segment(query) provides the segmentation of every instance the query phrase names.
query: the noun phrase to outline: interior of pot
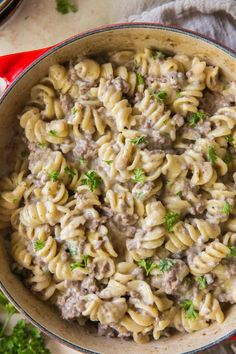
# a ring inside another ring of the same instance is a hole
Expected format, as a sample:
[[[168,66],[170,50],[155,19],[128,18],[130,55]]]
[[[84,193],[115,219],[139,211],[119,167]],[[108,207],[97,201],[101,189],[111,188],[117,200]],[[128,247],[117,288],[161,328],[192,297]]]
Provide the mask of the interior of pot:
[[[190,56],[198,56],[210,63],[221,67],[225,75],[236,80],[236,61],[230,53],[210,43],[191,34],[185,34],[179,31],[164,28],[153,25],[133,25],[111,27],[104,30],[93,31],[73,39],[53,50],[37,63],[32,66],[14,85],[6,94],[0,105],[0,133],[1,173],[3,174],[7,167],[7,160],[4,156],[14,131],[12,127],[17,124],[16,117],[26,102],[29,94],[30,88],[42,78],[53,63],[66,61],[75,55],[98,55],[104,52],[148,47],[170,52],[184,53]],[[147,344],[139,345],[131,341],[101,337],[89,333],[88,329],[71,322],[63,321],[56,309],[46,303],[40,301],[32,294],[10,270],[9,260],[1,237],[0,244],[0,256],[1,262],[0,281],[4,290],[10,297],[21,311],[35,321],[37,325],[54,335],[65,343],[85,352],[82,348],[92,352],[125,354],[142,353],[163,353],[173,354],[190,352],[214,342],[236,330],[236,306],[231,307],[226,314],[225,322],[220,325],[214,324],[202,331],[189,334],[180,333],[168,338],[163,337],[158,341],[153,341]]]

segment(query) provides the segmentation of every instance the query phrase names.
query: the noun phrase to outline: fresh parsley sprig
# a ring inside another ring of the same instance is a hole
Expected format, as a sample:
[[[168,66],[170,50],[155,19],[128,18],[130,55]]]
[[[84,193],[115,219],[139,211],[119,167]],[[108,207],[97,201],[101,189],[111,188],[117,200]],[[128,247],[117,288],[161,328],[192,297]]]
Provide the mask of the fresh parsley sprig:
[[[72,12],[77,12],[78,9],[77,8],[76,4],[74,3],[70,0],[56,0],[56,10],[62,14],[67,14],[71,11]]]
[[[200,110],[194,113],[187,119],[190,127],[195,127],[198,122],[207,118],[207,114],[204,111]]]
[[[154,93],[153,95],[154,99],[158,101],[160,103],[164,103],[165,99],[167,98],[167,94],[164,90],[160,90],[160,91]]]
[[[158,269],[162,272],[164,273],[165,272],[169,270],[174,266],[174,262],[172,260],[168,259],[161,259],[158,265]]]
[[[230,215],[232,213],[233,207],[232,205],[227,202],[225,202],[222,209],[222,213],[226,215]]]
[[[130,140],[131,143],[135,145],[138,145],[147,143],[147,138],[145,136],[141,136],[141,137],[134,138]]]
[[[39,251],[45,247],[45,242],[39,239],[36,239],[35,244],[34,242],[34,247],[35,251]]]
[[[230,253],[229,256],[232,257],[236,257],[236,246],[230,246],[229,249],[230,249]]]
[[[83,260],[75,262],[70,265],[72,271],[78,268],[86,268],[88,263],[88,259],[89,257],[88,255],[84,255],[83,254],[82,259]]]
[[[134,175],[133,180],[136,182],[144,183],[146,178],[144,170],[140,168],[134,170]]]
[[[58,136],[58,132],[55,130],[50,130],[48,134],[51,136],[56,137]]]
[[[231,145],[234,145],[235,144],[234,139],[232,134],[228,134],[230,135],[226,135],[225,138],[226,142]]]
[[[165,216],[165,223],[166,227],[169,232],[172,232],[173,230],[174,225],[180,220],[180,214],[177,213],[172,211],[169,211]]]
[[[158,268],[158,264],[151,261],[153,260],[150,259],[142,259],[138,261],[138,265],[139,267],[144,269],[147,277],[148,275],[149,277],[149,275],[153,269]]]
[[[203,276],[201,276],[196,279],[197,281],[199,290],[204,290],[206,288],[207,284],[206,278]]]
[[[145,83],[145,79],[140,73],[136,73],[137,79],[138,86],[139,85],[144,84]]]
[[[212,164],[216,164],[215,163],[217,160],[217,155],[214,147],[212,146],[211,145],[208,149],[207,156],[208,162],[209,160]]]
[[[59,177],[59,172],[55,170],[53,171],[48,173],[48,177],[54,182],[58,181]]]
[[[68,166],[66,166],[64,170],[67,174],[69,177],[73,178],[76,174],[76,173],[73,169]]]
[[[88,185],[90,189],[92,192],[96,189],[101,185],[102,181],[101,177],[93,170],[91,170],[85,173],[85,177],[81,180],[81,183],[84,185]]]
[[[183,308],[185,312],[185,317],[188,319],[194,320],[198,317],[198,313],[194,308],[193,302],[191,300],[185,299],[187,300],[183,300],[180,304],[181,308]]]

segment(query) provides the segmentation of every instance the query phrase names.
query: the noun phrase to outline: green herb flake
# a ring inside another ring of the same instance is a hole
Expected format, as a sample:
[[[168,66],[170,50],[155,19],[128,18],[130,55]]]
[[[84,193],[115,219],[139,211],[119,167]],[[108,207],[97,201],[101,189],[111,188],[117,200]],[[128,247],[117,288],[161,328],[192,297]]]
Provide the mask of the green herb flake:
[[[138,85],[140,85],[145,83],[145,79],[144,78],[140,73],[136,73],[137,77],[137,78]]]
[[[101,177],[95,172],[95,171],[91,170],[85,173],[85,177],[81,180],[81,183],[84,185],[88,185],[90,189],[92,192],[101,185],[102,181]]]
[[[181,308],[183,308],[185,312],[185,317],[188,319],[194,320],[198,317],[198,313],[194,308],[193,302],[190,300],[186,300],[188,299],[184,300],[180,303]]]
[[[53,171],[48,173],[48,177],[54,182],[58,181],[59,176],[59,172],[55,170]]]
[[[56,130],[50,130],[49,133],[50,136],[57,137],[58,133]]]
[[[64,170],[67,174],[69,177],[73,178],[76,174],[76,173],[73,169],[68,166],[64,168]]]
[[[152,57],[154,60],[159,59],[163,59],[167,56],[162,52],[157,50],[152,50]]]
[[[86,268],[88,263],[88,255],[83,255],[82,258],[82,260],[71,264],[71,266],[70,266],[72,271],[78,268]]]
[[[25,150],[21,152],[20,155],[23,159],[24,158],[28,157],[30,153],[28,152],[30,151]]]
[[[236,246],[230,246],[229,249],[230,249],[230,253],[229,256],[232,257],[236,257]]]
[[[107,165],[111,165],[113,162],[113,160],[103,160]]]
[[[154,99],[161,103],[165,103],[164,102],[167,97],[167,93],[163,90],[161,90],[153,94]]]
[[[79,158],[79,163],[81,164],[85,164],[86,163],[86,159],[85,159],[82,157]]]
[[[176,91],[176,98],[181,98],[182,96],[181,97],[181,92],[180,91]]]
[[[71,0],[56,0],[56,5],[57,3],[56,10],[59,12],[64,15],[64,14],[68,14],[70,11],[73,12],[77,12],[78,9],[75,3],[71,2]]]
[[[77,248],[75,247],[70,247],[69,250],[70,255],[73,256],[77,255]]]
[[[207,117],[206,113],[201,110],[198,111],[194,113],[188,118],[188,122],[190,126],[191,127],[195,127],[197,123],[201,120],[203,120],[207,118]]]
[[[146,276],[150,276],[149,275],[153,269],[158,268],[158,264],[154,263],[151,259],[142,259],[137,262],[137,263],[139,267],[144,269],[146,273]]]
[[[138,137],[130,140],[131,143],[135,145],[138,145],[147,143],[147,138],[144,136],[140,136],[142,137]]]
[[[13,200],[12,200],[14,204],[16,204],[20,201],[19,200],[18,198],[13,198]]]
[[[172,211],[169,211],[165,216],[165,223],[168,231],[171,232],[173,231],[173,228],[176,223],[180,220],[180,214],[177,213]]]
[[[46,147],[46,144],[42,142],[39,142],[38,145],[41,149],[42,148]]]
[[[78,111],[76,107],[73,107],[72,110],[72,115],[75,116]]]
[[[232,145],[234,145],[234,139],[232,134],[228,134],[230,135],[226,135],[225,138],[226,142]]]
[[[217,159],[217,155],[214,147],[212,146],[211,145],[208,149],[207,156],[208,161],[209,161],[213,164],[215,163]]]
[[[227,202],[225,202],[222,209],[222,213],[228,215],[232,213],[233,207],[232,205]]]
[[[3,309],[8,315],[11,315],[18,312],[17,311],[15,308],[8,300],[2,292],[0,292],[0,305]],[[0,352],[1,354],[1,350]]]
[[[230,164],[233,160],[233,154],[232,156],[231,152],[227,151],[225,157],[224,156],[224,161],[226,164]]]
[[[134,176],[133,180],[136,182],[144,183],[144,182],[146,178],[145,174],[143,169],[139,168],[137,169],[135,169],[134,172]]]
[[[203,276],[201,276],[196,279],[197,281],[199,290],[204,290],[206,288],[207,284],[206,278]]]
[[[182,195],[182,191],[178,191],[176,194],[177,197],[178,195],[181,199]]]
[[[162,272],[164,273],[165,272],[169,270],[174,266],[174,262],[172,260],[166,259],[161,259],[158,265],[158,269]]]
[[[44,248],[45,244],[45,242],[38,239],[37,239],[34,244],[34,247],[35,251],[39,251]]]

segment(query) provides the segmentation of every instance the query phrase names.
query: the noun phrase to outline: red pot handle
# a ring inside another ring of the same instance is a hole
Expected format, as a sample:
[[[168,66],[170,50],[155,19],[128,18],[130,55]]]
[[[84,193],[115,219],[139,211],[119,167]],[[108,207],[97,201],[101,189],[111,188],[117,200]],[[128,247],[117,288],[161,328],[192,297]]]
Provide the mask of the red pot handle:
[[[35,60],[43,54],[53,47],[52,45],[51,47],[25,52],[15,53],[17,54],[11,54],[3,56],[0,56],[0,95],[4,92],[7,87],[15,80],[17,76],[21,74],[21,72]]]

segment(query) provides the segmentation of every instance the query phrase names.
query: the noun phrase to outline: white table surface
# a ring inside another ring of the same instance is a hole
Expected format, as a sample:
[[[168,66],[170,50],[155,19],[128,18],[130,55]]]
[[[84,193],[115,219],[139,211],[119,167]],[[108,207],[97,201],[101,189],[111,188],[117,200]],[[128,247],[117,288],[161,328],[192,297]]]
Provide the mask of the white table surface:
[[[111,23],[111,15],[112,2],[120,0],[77,0],[78,6],[78,12],[62,15],[56,11],[56,0],[24,0],[14,15],[0,27],[0,55],[36,49],[49,46],[75,34],[81,31]],[[52,340],[47,339],[48,348],[55,354],[73,354],[78,353],[77,351],[67,348]],[[19,316],[14,315],[11,324],[13,326]]]

